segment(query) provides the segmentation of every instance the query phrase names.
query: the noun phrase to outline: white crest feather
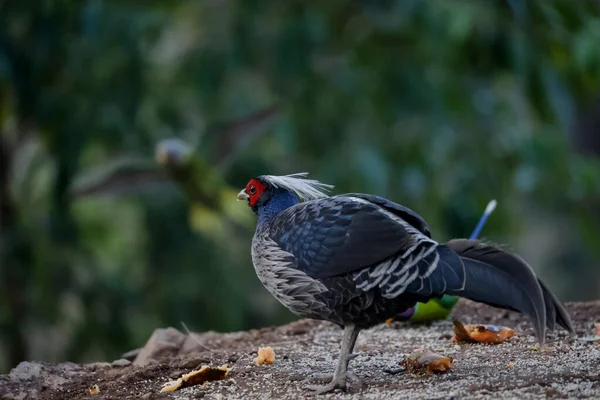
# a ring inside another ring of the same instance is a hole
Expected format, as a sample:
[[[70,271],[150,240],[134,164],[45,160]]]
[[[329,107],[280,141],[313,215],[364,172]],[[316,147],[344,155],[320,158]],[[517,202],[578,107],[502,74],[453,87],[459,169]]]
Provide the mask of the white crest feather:
[[[306,172],[281,176],[265,175],[260,177],[275,187],[291,191],[296,194],[300,201],[305,201],[319,199],[329,197],[328,192],[335,187],[332,185],[322,183],[316,180],[306,179],[308,173]]]

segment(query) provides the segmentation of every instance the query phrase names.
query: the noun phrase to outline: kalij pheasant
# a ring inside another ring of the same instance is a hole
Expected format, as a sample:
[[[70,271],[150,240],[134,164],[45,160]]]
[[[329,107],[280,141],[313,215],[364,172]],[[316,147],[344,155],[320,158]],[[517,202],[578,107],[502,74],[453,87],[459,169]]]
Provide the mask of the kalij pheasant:
[[[540,346],[544,344],[546,328],[553,330],[556,322],[569,332],[573,332],[571,321],[565,309],[527,263],[517,256],[476,240],[457,239],[441,244],[432,239],[427,223],[412,210],[377,196],[353,193],[329,197],[326,192],[333,187],[307,178],[306,173],[283,176],[264,175],[252,179],[238,195],[238,200],[246,200],[259,219],[251,248],[253,263],[259,279],[269,292],[294,313],[303,317],[330,321],[344,328],[338,363],[331,383],[316,390],[322,393],[339,388],[346,390],[349,361],[360,330],[371,327],[403,312],[414,305],[445,294],[463,297],[497,307],[522,312],[530,317]]]

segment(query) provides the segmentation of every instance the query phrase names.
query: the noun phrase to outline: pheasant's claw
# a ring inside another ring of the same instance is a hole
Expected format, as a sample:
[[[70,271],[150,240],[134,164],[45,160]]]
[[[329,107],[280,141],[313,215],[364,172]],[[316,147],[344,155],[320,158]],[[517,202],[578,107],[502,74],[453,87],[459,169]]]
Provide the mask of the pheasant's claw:
[[[346,383],[346,379],[339,379],[330,382],[329,384],[323,386],[317,385],[311,385],[307,386],[308,389],[314,391],[317,395],[329,393],[337,389],[340,389],[346,392],[347,388]]]
[[[360,384],[361,382],[357,375],[352,372],[348,371],[347,373],[347,377],[352,383],[356,384]]]
[[[321,374],[323,375],[314,375],[308,379],[312,381],[321,380],[331,380],[329,384],[323,386],[319,385],[311,385],[307,386],[308,389],[316,392],[316,394],[323,394],[331,392],[337,389],[340,389],[345,392],[348,388],[348,380],[354,383],[360,383],[359,378],[355,374],[351,372],[346,373],[337,377],[333,377],[333,379],[331,375]]]
[[[329,382],[333,381],[335,375],[331,374],[314,374],[309,377],[303,380],[306,382],[312,383],[319,382]],[[346,375],[348,380],[353,383],[360,383],[360,379],[357,376],[357,375],[350,371],[348,371]]]

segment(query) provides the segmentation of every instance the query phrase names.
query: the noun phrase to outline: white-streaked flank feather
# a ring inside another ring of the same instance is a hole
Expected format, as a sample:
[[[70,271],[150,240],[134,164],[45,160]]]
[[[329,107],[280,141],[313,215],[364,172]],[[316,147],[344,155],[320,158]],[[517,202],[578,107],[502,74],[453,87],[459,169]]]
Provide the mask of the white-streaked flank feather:
[[[278,188],[288,190],[296,194],[300,201],[305,201],[319,199],[329,197],[328,192],[334,188],[334,185],[325,184],[316,180],[306,179],[309,173],[305,172],[281,176],[265,175],[260,177],[274,186]]]

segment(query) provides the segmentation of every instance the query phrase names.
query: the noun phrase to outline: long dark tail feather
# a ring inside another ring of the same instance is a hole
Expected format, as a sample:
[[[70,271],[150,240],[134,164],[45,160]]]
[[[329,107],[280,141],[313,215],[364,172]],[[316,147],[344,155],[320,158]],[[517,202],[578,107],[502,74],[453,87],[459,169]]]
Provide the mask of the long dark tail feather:
[[[529,316],[534,326],[535,334],[541,346],[545,342],[547,310],[549,310],[552,318],[556,319],[557,312],[554,303],[555,299],[547,289],[543,289],[531,267],[519,257],[487,244],[481,243],[475,240],[457,239],[449,242],[445,245],[453,252],[440,251],[442,261],[454,271],[450,271],[446,268],[442,269],[444,275],[450,273],[456,276],[464,274],[464,279],[462,287],[446,283],[448,287],[445,293],[456,295],[504,309],[516,310]],[[457,263],[457,254],[460,258],[461,264]],[[561,314],[562,309],[557,313],[562,317],[567,314]]]
[[[538,278],[538,283],[542,289],[544,298],[546,313],[546,326],[549,331],[554,331],[557,323],[568,332],[571,334],[575,334],[573,326],[569,316],[564,306],[560,303],[556,297],[544,283]],[[498,305],[487,303],[497,307],[519,312],[520,311],[509,306]]]
[[[544,282],[538,279],[538,282],[543,292],[546,305],[547,325],[550,330],[554,330],[555,323],[557,323],[567,331],[573,335],[575,332],[571,320],[565,308],[547,286]]]

